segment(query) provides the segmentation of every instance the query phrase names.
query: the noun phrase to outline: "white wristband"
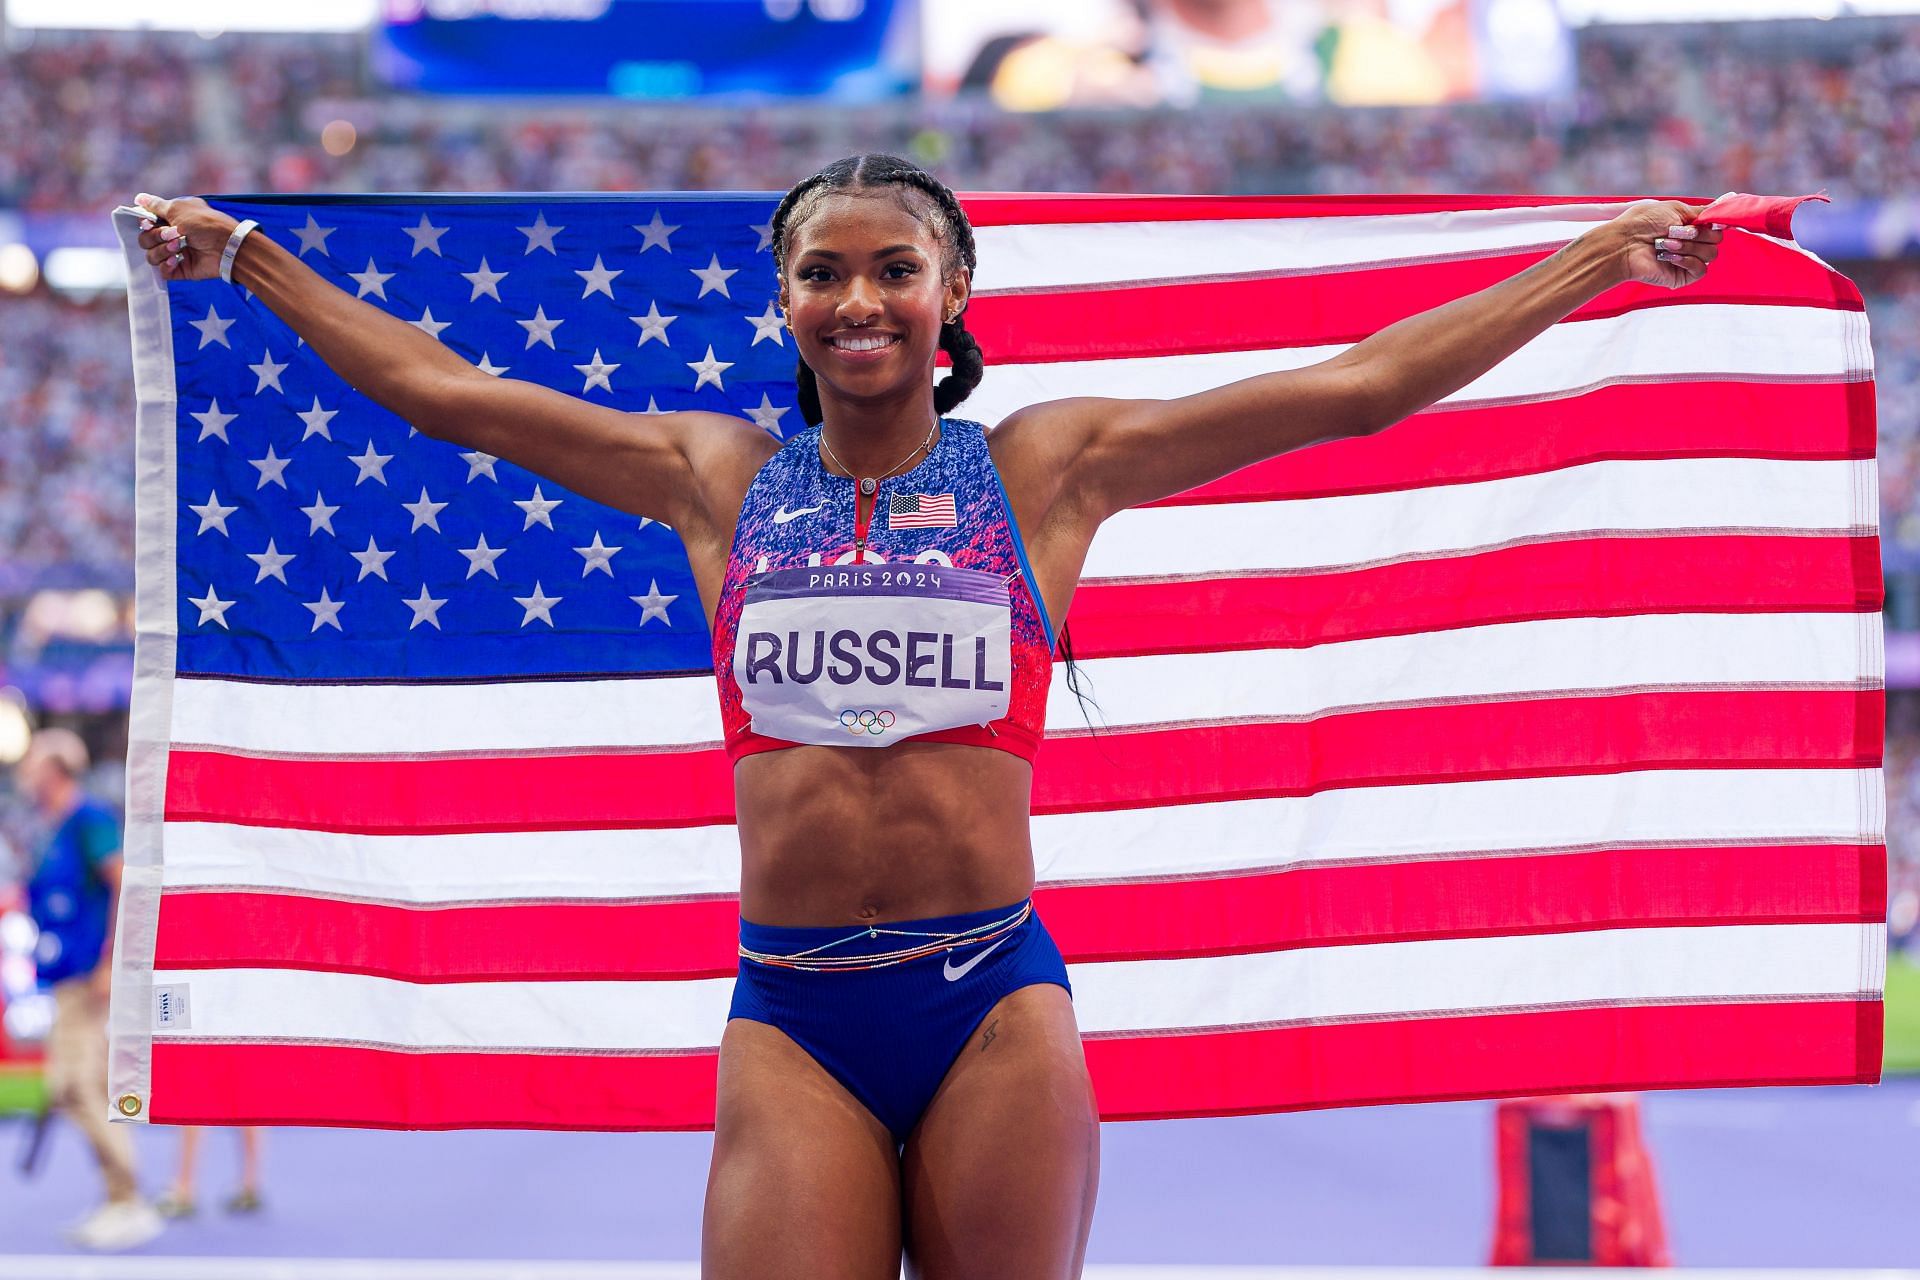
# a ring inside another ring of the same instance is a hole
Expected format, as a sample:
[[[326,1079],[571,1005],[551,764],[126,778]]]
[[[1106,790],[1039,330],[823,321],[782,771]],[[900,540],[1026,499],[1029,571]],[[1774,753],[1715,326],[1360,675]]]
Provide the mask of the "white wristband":
[[[220,278],[227,283],[232,283],[232,267],[242,242],[246,236],[258,226],[256,221],[249,219],[240,222],[232,232],[222,251],[219,267]]]

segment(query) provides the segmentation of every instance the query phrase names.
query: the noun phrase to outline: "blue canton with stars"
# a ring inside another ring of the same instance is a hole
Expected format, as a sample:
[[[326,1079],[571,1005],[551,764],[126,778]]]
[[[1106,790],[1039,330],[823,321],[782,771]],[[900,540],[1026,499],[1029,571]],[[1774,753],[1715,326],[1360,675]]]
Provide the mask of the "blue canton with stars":
[[[350,388],[256,297],[218,280],[170,285],[177,396],[179,672],[269,679],[401,681],[710,671],[710,637],[683,546],[669,527],[599,505],[504,460],[415,434],[405,421]],[[248,218],[337,286],[427,332],[488,373],[535,382],[629,412],[701,409],[749,417],[778,439],[800,428],[793,379],[795,357],[778,314],[769,234],[775,195],[243,197],[210,201],[236,218]]]

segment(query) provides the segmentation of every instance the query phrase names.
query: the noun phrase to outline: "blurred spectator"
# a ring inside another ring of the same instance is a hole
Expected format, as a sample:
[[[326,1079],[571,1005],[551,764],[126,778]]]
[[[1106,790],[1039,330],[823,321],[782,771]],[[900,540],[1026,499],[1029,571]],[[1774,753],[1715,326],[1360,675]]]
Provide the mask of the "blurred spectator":
[[[90,762],[82,739],[70,730],[52,727],[39,732],[18,768],[18,783],[53,829],[40,851],[28,885],[29,909],[40,934],[34,959],[41,984],[50,987],[55,1001],[54,1021],[46,1042],[44,1072],[49,1101],[79,1128],[91,1146],[105,1182],[106,1202],[67,1233],[76,1244],[95,1250],[122,1250],[149,1241],[164,1228],[160,1214],[139,1195],[130,1129],[110,1123],[107,1066],[107,1025],[113,930],[122,875],[120,824],[112,814],[85,795],[81,783]]]
[[[177,1172],[169,1189],[154,1205],[164,1218],[175,1219],[191,1217],[198,1211],[195,1188],[199,1150],[207,1128],[200,1126],[187,1126],[182,1132]],[[228,1214],[248,1214],[258,1212],[263,1203],[260,1191],[263,1130],[255,1125],[236,1129],[241,1149],[240,1186],[223,1203],[222,1207]]]

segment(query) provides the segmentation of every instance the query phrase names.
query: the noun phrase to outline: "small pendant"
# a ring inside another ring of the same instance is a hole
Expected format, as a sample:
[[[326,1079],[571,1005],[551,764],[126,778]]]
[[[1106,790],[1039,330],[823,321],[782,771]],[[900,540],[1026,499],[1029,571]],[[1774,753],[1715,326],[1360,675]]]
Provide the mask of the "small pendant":
[[[860,479],[860,490],[863,495],[871,495],[876,491],[877,485],[877,480],[871,477],[865,477]]]

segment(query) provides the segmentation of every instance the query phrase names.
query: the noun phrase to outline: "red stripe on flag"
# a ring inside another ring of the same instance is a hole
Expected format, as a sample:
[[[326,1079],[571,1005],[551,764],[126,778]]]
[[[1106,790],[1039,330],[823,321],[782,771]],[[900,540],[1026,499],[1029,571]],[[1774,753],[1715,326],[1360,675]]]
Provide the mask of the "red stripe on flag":
[[[418,1053],[345,1045],[258,1043],[184,1043],[157,1037],[153,1043],[149,1120],[164,1124],[285,1124],[409,1129],[516,1128],[580,1130],[699,1130],[713,1127],[717,1052],[710,1050],[629,1055],[476,1053],[448,1050]]]
[[[1405,1020],[1188,1035],[1090,1038],[1085,1049],[1104,1120],[1235,1114],[1326,1107],[1602,1090],[1875,1082],[1880,1075],[1880,1000],[1635,1006]]]
[[[1639,848],[1286,869],[1260,874],[1041,888],[1036,907],[1069,962],[1181,958],[1347,944],[1563,932],[1604,928],[1787,923],[1862,923],[1885,918],[1885,850],[1883,845],[1775,845],[1767,846]],[[375,904],[276,892],[168,891],[160,902],[155,969],[274,968],[348,972],[414,982],[644,980],[726,977],[736,972],[738,904],[734,899],[613,904],[543,902],[457,907]]]
[[[1035,773],[1034,813],[1127,808],[1200,800],[1299,795],[1340,787],[1698,767],[1862,767],[1880,764],[1885,704],[1879,690],[1716,690],[1631,693],[1405,707],[1327,715],[1307,722],[1224,724],[1051,736],[1042,743]],[[203,750],[173,750],[168,759],[166,817],[169,821],[212,821],[372,834],[683,826],[733,821],[731,782],[724,753],[711,750],[404,760],[267,759]]]
[[[1710,381],[1610,385],[1576,397],[1506,405],[1421,412],[1376,435],[1326,441],[1255,464],[1150,506],[1309,498],[1413,489],[1542,473],[1604,460],[1727,457],[1797,460],[1865,459],[1873,457],[1877,439],[1873,382],[1767,383]]]
[[[1547,257],[1551,251],[1539,249],[1426,263],[1352,267],[1260,278],[1168,282],[1100,288],[1069,286],[1032,292],[977,295],[968,308],[968,330],[978,338],[989,365],[1157,356],[1354,343],[1398,321],[1499,283]],[[1694,307],[1712,304],[1782,305],[1853,311],[1865,309],[1859,290],[1847,278],[1790,248],[1751,236],[1730,236],[1707,278],[1679,293],[1639,282],[1622,283],[1581,306],[1560,323],[1576,323],[1654,307]]]
[[[1226,196],[1204,195],[1143,195],[1117,196],[1104,194],[983,192],[960,195],[970,222],[977,227],[1034,224],[1251,219],[1291,219],[1342,216],[1365,217],[1490,209],[1531,208],[1586,204],[1626,204],[1647,196],[1593,195],[1559,196],[1516,194]],[[1656,197],[1705,204],[1705,197]]]
[[[1153,804],[1310,794],[1336,788],[1505,778],[1597,774],[1660,768],[1878,767],[1884,739],[1884,699],[1879,690],[1657,692],[1411,707],[1328,715],[1305,723],[1238,724],[1047,737],[1036,758],[1033,813],[1140,807]]]
[[[1068,617],[1076,659],[1308,646],[1322,643],[1541,619],[1682,613],[1879,612],[1883,598],[1878,538],[1729,535],[1567,539],[1332,573],[1123,582],[1089,579],[1075,594]]]
[[[1881,1002],[1865,1000],[1596,1008],[1194,1034],[1091,1038],[1085,1045],[1103,1120],[1143,1119],[1589,1090],[1872,1082],[1879,1079]],[[405,1052],[350,1046],[184,1042],[161,1036],[153,1042],[149,1119],[162,1124],[277,1124],[434,1129],[489,1127],[617,1130],[710,1128],[715,1105],[715,1052],[637,1055]]]

